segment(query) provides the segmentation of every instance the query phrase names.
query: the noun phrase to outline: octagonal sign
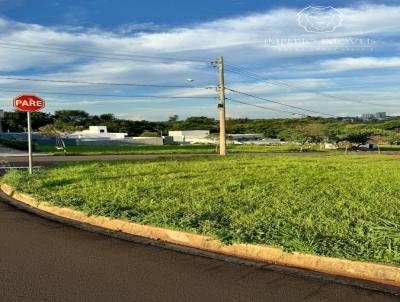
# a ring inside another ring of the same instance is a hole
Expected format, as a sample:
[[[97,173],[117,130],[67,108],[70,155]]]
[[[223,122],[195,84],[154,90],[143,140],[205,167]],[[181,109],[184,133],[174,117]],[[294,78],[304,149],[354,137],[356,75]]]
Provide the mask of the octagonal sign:
[[[19,96],[13,100],[13,106],[20,111],[25,112],[35,112],[40,110],[44,108],[45,106],[45,101],[39,97],[34,95],[21,95]]]

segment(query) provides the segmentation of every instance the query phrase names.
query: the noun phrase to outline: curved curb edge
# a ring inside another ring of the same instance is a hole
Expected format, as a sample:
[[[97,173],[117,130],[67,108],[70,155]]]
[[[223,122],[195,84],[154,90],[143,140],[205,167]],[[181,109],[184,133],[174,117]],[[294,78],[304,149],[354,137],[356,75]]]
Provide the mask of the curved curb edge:
[[[392,287],[400,287],[400,267],[364,262],[353,261],[341,259],[294,253],[286,253],[279,249],[266,246],[245,244],[236,244],[227,246],[218,241],[206,236],[157,227],[142,225],[121,220],[104,217],[89,217],[78,211],[66,208],[60,208],[53,206],[46,202],[38,200],[29,195],[17,192],[10,185],[2,184],[0,188],[3,193],[12,198],[30,207],[51,215],[87,225],[103,229],[110,232],[116,232],[129,235],[142,237],[148,239],[199,250],[206,252],[220,254],[230,257],[236,257],[246,260],[307,270],[341,277],[358,279],[378,283]],[[365,287],[377,290],[383,290],[378,286]],[[395,290],[390,288],[389,293],[399,293]]]

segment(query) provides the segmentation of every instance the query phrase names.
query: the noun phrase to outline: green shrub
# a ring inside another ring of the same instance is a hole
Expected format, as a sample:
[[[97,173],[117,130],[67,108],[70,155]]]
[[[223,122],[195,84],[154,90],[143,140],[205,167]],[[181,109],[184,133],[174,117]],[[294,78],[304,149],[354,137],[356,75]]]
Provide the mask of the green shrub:
[[[14,140],[10,140],[0,139],[0,144],[16,149],[21,150],[28,150],[28,142],[26,141]],[[34,144],[32,145],[33,149],[35,149],[35,145]]]

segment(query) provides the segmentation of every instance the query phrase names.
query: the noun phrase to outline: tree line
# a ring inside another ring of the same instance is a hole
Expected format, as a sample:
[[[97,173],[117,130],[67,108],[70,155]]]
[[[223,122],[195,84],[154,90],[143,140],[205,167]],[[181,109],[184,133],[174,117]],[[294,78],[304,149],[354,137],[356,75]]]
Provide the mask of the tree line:
[[[362,144],[368,142],[377,143],[400,144],[400,118],[378,121],[365,121],[356,119],[351,121],[332,118],[306,117],[307,118],[265,119],[227,119],[227,132],[232,134],[247,133],[261,134],[269,138],[277,138],[287,141],[295,141],[301,143],[314,143],[343,141],[355,144]],[[84,111],[78,110],[60,110],[53,113],[36,112],[32,114],[32,125],[35,132],[44,127],[52,127],[61,131],[66,130],[79,130],[86,129],[90,126],[99,125],[106,126],[110,132],[119,132],[126,133],[130,136],[158,136],[172,130],[210,130],[212,134],[219,132],[217,119],[202,116],[181,119],[177,116],[172,116],[166,121],[155,122],[146,120],[136,121],[118,118],[111,114],[92,115]],[[3,130],[7,132],[24,132],[26,127],[26,114],[18,111],[6,112],[2,122]]]

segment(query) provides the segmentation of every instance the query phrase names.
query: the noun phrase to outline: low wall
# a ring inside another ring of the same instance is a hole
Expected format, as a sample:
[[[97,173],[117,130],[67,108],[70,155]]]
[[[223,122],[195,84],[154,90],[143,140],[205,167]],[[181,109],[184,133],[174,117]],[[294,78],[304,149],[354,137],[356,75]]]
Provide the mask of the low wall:
[[[163,140],[160,136],[155,138],[128,138],[121,140],[101,140],[97,141],[83,140],[76,140],[76,145],[81,146],[130,146],[151,145],[164,145]]]
[[[127,146],[150,145],[163,145],[164,141],[162,137],[147,137],[129,138],[124,139],[106,140],[93,140],[77,139],[73,138],[63,139],[66,146]],[[48,146],[56,146],[56,138],[46,137],[36,133],[33,133],[32,138],[33,144],[37,145]],[[0,133],[0,139],[12,141],[27,141],[27,133]]]

